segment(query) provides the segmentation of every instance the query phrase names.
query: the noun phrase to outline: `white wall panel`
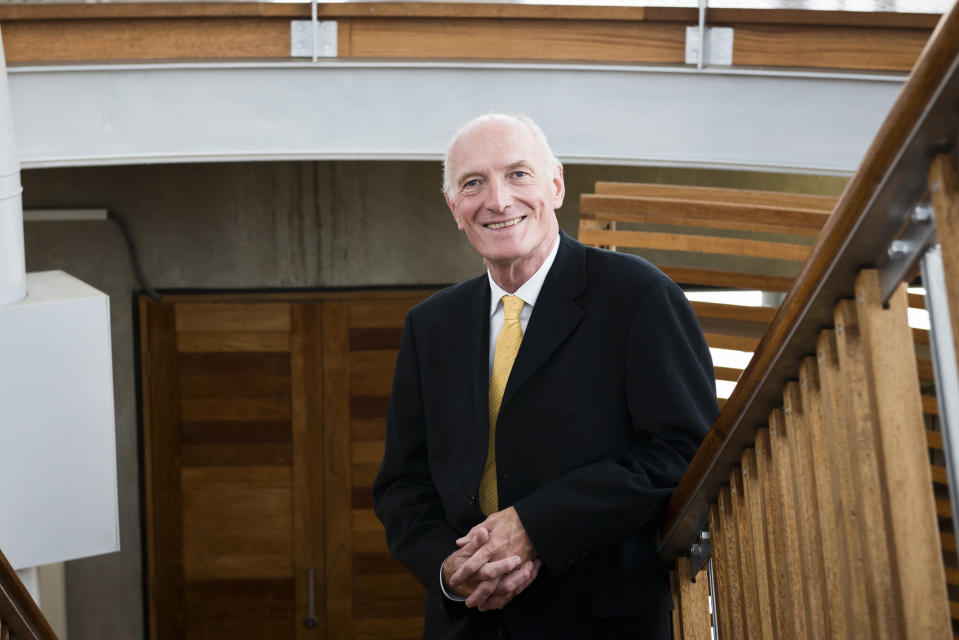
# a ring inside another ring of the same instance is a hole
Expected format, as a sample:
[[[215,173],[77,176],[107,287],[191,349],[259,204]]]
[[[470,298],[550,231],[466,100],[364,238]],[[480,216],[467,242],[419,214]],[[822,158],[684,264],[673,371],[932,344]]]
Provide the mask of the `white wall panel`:
[[[688,68],[661,68],[453,63],[329,62],[318,63],[227,63],[9,68],[17,140],[23,168],[157,162],[297,159],[439,159],[452,130],[473,116],[489,110],[527,113],[540,122],[562,160],[576,162],[721,167],[845,174],[855,170],[902,85],[903,77],[728,71],[698,73]]]

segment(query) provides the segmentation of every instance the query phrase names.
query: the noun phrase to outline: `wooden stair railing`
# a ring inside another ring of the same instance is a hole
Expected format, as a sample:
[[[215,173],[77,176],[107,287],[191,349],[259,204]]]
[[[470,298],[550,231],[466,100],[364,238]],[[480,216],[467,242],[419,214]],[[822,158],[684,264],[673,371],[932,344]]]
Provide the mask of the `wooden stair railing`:
[[[661,556],[674,570],[675,638],[707,638],[712,623],[722,638],[953,638],[959,603],[950,601],[949,588],[958,582],[956,537],[947,521],[951,510],[942,490],[950,458],[936,455],[944,440],[938,431],[941,407],[931,394],[933,375],[928,334],[909,328],[906,309],[924,302],[905,287],[916,275],[917,251],[899,269],[890,244],[911,224],[909,214],[917,204],[931,199],[946,285],[925,293],[949,304],[954,339],[959,339],[959,160],[954,150],[959,139],[959,8],[954,7],[942,19],[861,165],[839,200],[735,388],[667,506],[663,521]],[[716,620],[710,620],[707,583],[715,599]],[[956,361],[956,354],[939,352],[939,364]],[[940,398],[956,393],[935,380]],[[693,546],[708,527],[708,545]],[[708,571],[692,582],[705,560]],[[599,234],[601,242],[612,245],[613,238]],[[670,199],[668,192],[647,197]]]
[[[5,640],[56,640],[55,634],[33,599],[2,552],[0,552],[0,639]]]

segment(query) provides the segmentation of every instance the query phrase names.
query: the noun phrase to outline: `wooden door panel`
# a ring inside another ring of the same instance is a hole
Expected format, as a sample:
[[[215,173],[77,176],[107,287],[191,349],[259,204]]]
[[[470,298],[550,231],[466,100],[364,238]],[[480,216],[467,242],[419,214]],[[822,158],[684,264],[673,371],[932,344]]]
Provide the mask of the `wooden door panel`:
[[[423,589],[388,553],[382,528],[373,512],[371,486],[383,454],[386,416],[397,349],[407,309],[429,295],[429,291],[320,294],[270,301],[270,294],[245,301],[242,296],[179,296],[169,302],[141,301],[141,327],[144,337],[144,409],[151,631],[155,638],[345,638],[415,638],[421,636]],[[310,575],[312,582],[314,629],[303,623],[310,612]]]

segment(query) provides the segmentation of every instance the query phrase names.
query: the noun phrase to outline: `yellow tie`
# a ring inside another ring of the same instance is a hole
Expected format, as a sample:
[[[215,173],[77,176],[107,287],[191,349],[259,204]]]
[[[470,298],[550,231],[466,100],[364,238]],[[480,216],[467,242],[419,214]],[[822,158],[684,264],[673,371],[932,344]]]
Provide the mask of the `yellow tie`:
[[[507,381],[523,337],[520,314],[524,304],[523,300],[515,296],[505,295],[502,299],[505,317],[503,325],[497,338],[492,371],[489,383],[488,403],[489,409],[489,439],[488,454],[481,478],[479,490],[480,507],[485,515],[498,511],[498,494],[495,453],[495,438],[496,424]]]

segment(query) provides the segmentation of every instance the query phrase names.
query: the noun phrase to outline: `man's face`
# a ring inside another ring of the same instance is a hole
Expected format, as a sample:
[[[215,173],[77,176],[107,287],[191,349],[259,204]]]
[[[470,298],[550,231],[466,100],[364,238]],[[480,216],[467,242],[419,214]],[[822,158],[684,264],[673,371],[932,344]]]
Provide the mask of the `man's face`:
[[[473,247],[492,265],[505,266],[527,260],[542,262],[547,257],[558,232],[555,210],[562,205],[565,190],[561,165],[551,166],[542,149],[527,126],[520,122],[495,120],[480,124],[468,130],[456,140],[449,156],[450,191],[445,198],[459,229],[464,231]]]

